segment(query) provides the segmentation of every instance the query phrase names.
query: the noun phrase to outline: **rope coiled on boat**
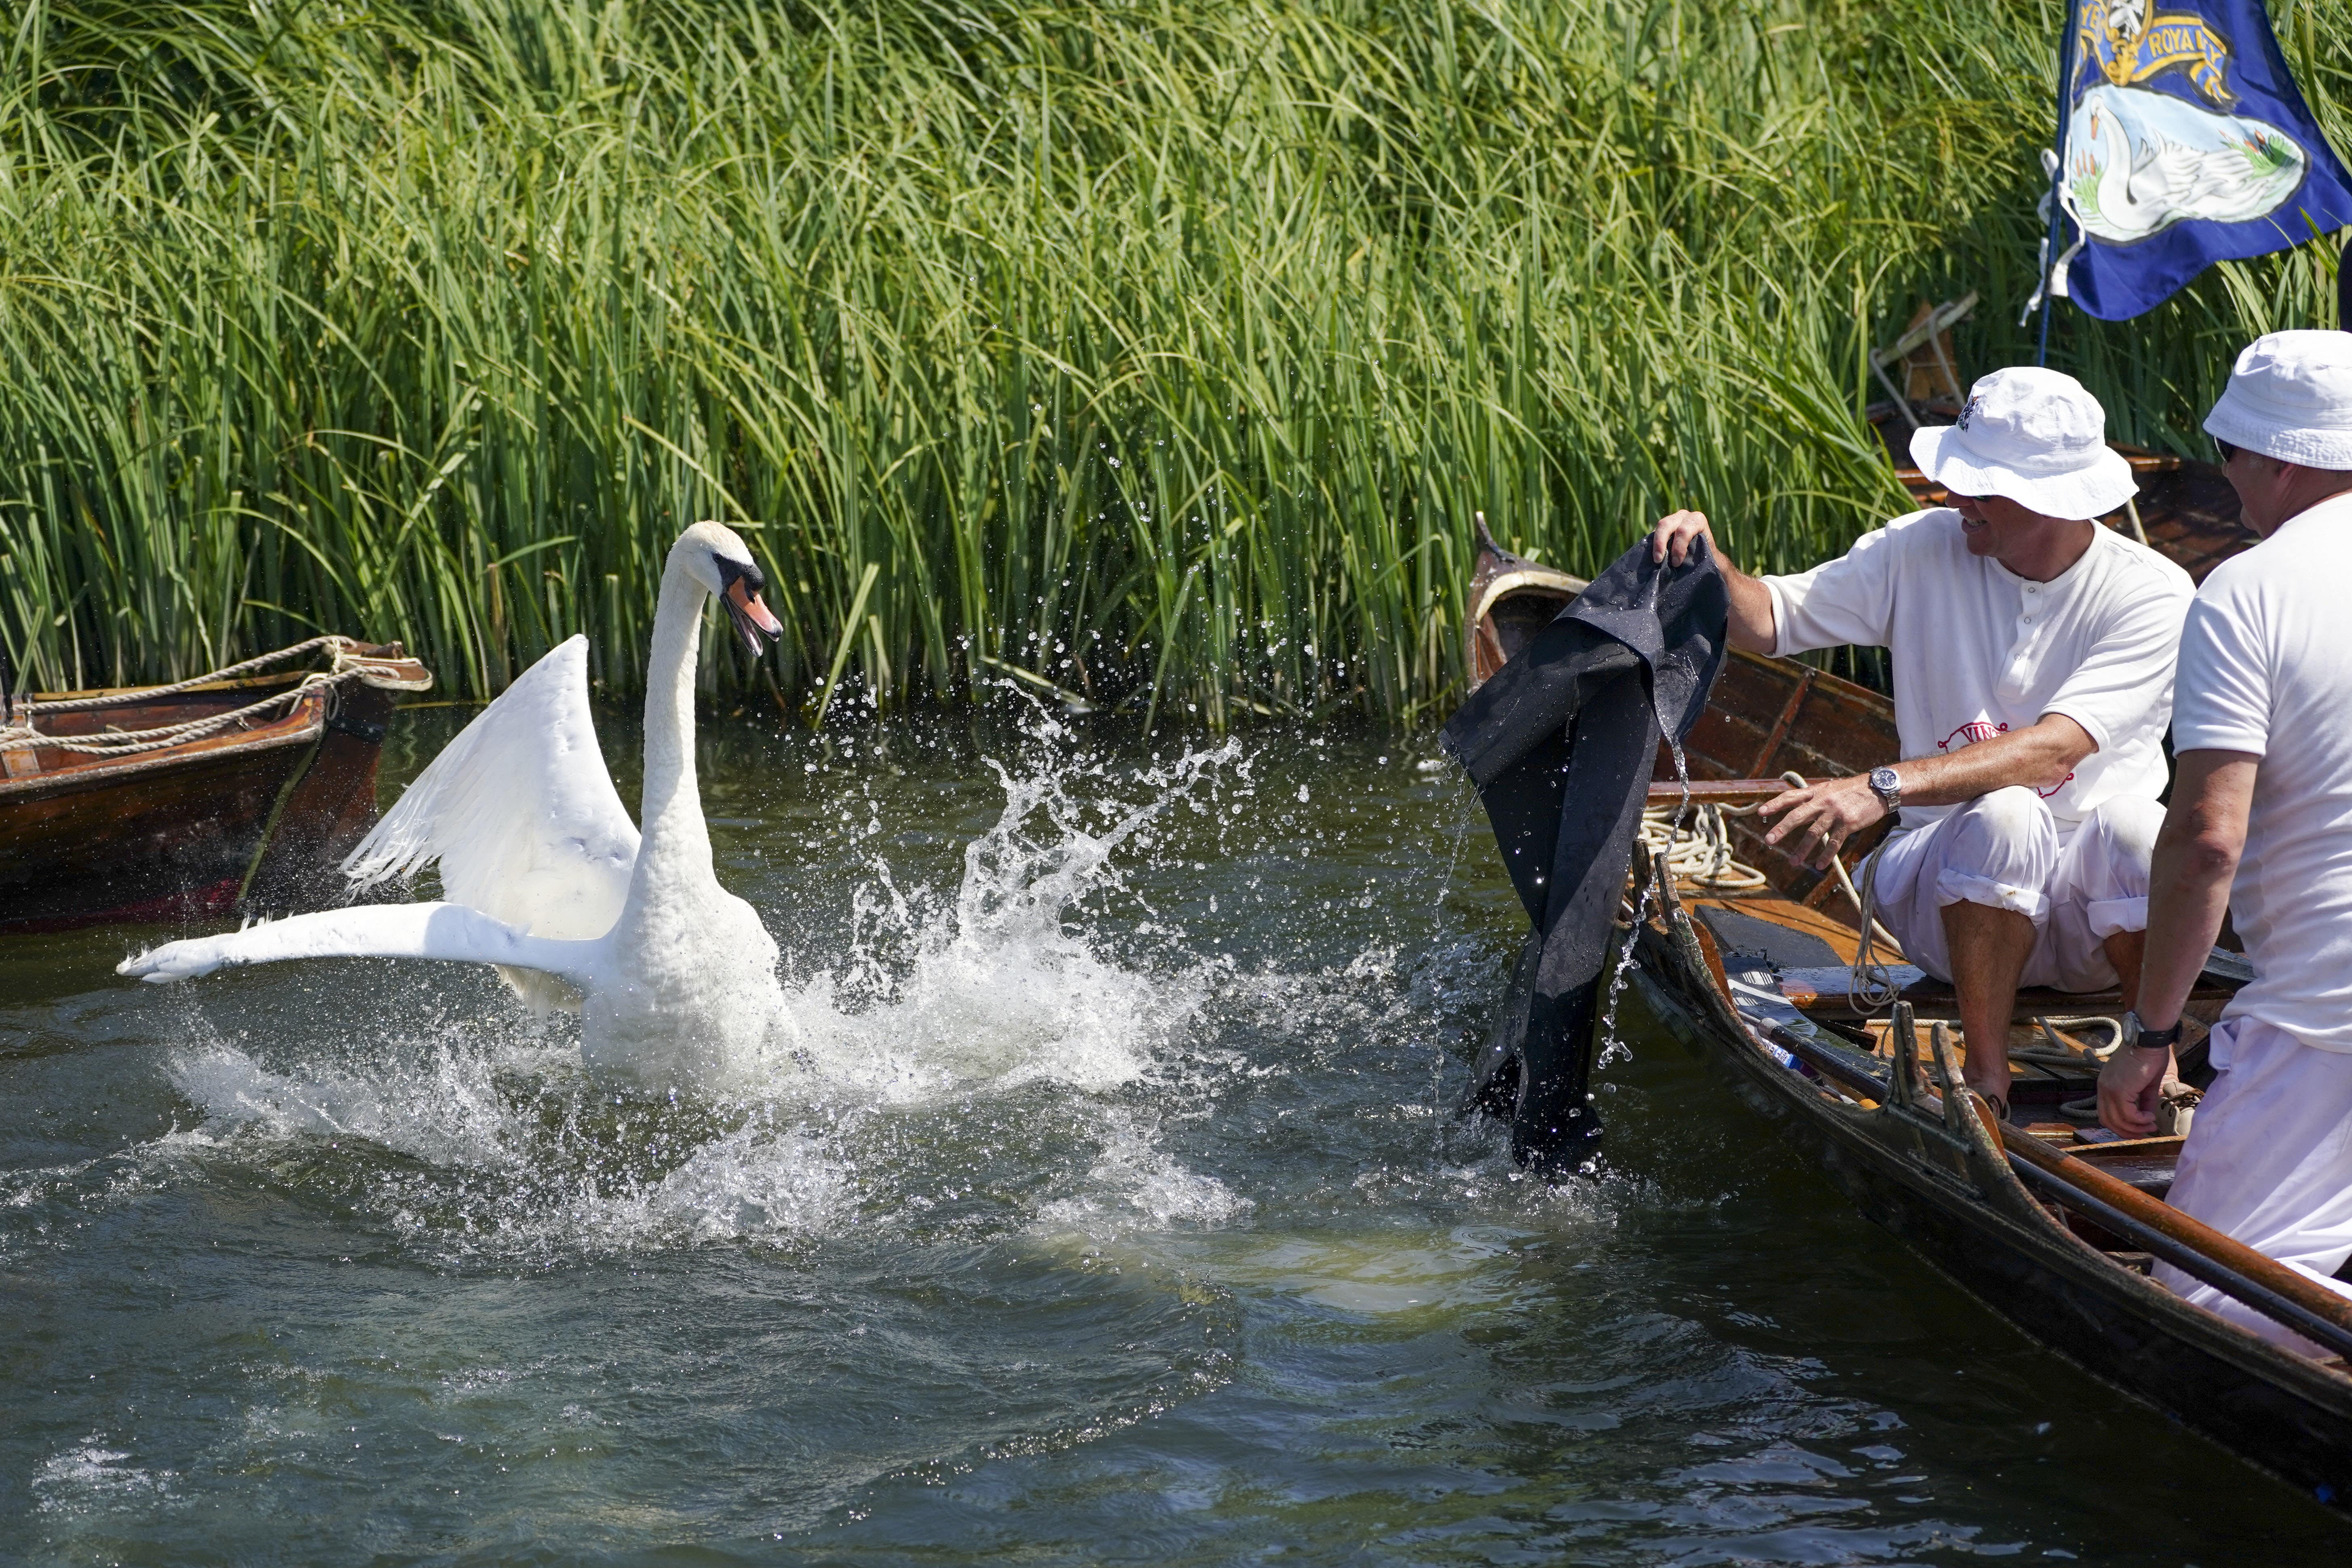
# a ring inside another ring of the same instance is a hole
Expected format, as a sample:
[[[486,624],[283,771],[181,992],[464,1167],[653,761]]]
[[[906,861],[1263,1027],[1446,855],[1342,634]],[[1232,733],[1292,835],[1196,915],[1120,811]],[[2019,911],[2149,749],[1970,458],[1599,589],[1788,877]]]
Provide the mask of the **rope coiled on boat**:
[[[1717,893],[1749,892],[1766,888],[1768,880],[1762,872],[1733,858],[1724,806],[1699,805],[1690,830],[1678,836],[1673,826],[1675,808],[1664,806],[1644,809],[1639,831],[1640,842],[1656,864],[1676,879]],[[1729,815],[1747,815],[1756,807],[1729,808]]]

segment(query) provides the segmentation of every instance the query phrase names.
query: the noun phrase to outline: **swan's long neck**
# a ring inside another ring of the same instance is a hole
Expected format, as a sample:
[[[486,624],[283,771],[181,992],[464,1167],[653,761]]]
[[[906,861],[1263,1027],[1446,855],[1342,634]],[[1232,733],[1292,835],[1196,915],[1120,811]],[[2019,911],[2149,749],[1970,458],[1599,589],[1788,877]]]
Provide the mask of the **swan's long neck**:
[[[644,760],[640,878],[657,868],[671,872],[691,867],[710,877],[710,846],[700,805],[695,763],[694,686],[705,589],[673,559],[664,574],[652,636],[644,716]]]

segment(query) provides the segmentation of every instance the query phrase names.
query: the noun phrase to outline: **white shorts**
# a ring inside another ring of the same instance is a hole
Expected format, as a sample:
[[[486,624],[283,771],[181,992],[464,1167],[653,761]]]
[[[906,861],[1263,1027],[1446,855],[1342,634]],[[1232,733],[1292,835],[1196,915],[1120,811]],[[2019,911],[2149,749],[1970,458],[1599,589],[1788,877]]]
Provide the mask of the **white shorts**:
[[[2210,1035],[2210,1060],[2218,1074],[2197,1110],[2168,1198],[2172,1205],[2340,1294],[2352,1298],[2352,1287],[2331,1278],[2352,1254],[2352,1055],[2309,1047],[2273,1026],[2246,1018],[2225,1018]],[[2185,1300],[2209,1309],[2281,1345],[2315,1356],[2331,1354],[2282,1325],[2167,1265],[2158,1265],[2153,1277]]]
[[[2013,910],[2032,919],[2038,936],[2020,984],[2079,993],[2106,989],[2119,981],[2102,943],[2116,932],[2146,930],[2151,853],[2166,811],[2158,801],[2119,796],[2102,804],[2062,843],[2057,822],[2034,791],[2012,785],[1967,802],[1939,820],[1890,838],[1879,853],[1872,900],[1878,919],[1901,944],[1906,960],[1948,984],[1952,977],[1941,910],[1960,900]]]

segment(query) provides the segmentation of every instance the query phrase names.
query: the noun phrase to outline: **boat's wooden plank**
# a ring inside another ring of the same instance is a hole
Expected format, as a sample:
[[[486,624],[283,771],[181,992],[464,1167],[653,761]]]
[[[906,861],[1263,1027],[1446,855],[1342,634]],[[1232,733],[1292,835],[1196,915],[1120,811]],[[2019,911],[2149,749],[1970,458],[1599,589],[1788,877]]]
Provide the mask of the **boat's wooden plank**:
[[[1686,797],[1691,804],[1750,807],[1785,793],[1793,786],[1780,779],[1736,778],[1706,779],[1693,777],[1686,786],[1680,781],[1670,779],[1658,780],[1648,785],[1647,805],[1652,807],[1678,805]]]
[[[309,747],[310,736],[298,730],[260,742],[199,752],[169,767],[123,771],[106,778],[89,769],[65,775],[37,796],[7,801],[0,811],[0,922],[17,927],[47,926],[131,907],[169,912],[176,897],[201,891],[200,905],[212,907],[212,890],[225,880],[231,894],[249,861],[262,823]]]
[[[37,746],[30,750],[39,764],[39,773],[0,780],[0,807],[16,808],[18,805],[149,773],[170,771],[187,760],[212,753],[305,744],[315,739],[325,721],[329,699],[322,693],[303,696],[284,717],[124,757],[94,755]],[[179,721],[166,717],[161,723]]]
[[[2180,1251],[2169,1260],[2340,1352],[2352,1346],[2352,1302],[2289,1268],[2141,1191],[2079,1155],[2056,1150],[2011,1128],[1999,1128],[2004,1151],[2175,1245]]]
[[[2041,1016],[2121,1014],[2124,1005],[2119,991],[2112,987],[2094,993],[2065,993],[2038,988],[2020,990],[2011,1019],[2024,1022]],[[1793,981],[1789,998],[1809,1016],[1826,1021],[1857,1021],[1862,1016],[1848,1002],[1842,990],[1808,988]],[[1958,998],[1948,984],[1925,979],[1903,990],[1901,999],[1912,1004],[1919,1017],[1950,1020],[1958,1018]],[[2236,986],[2202,980],[2191,992],[2190,1004],[2198,1005],[2224,1003],[2235,994]]]
[[[308,764],[289,784],[247,872],[237,899],[243,913],[273,914],[322,906],[348,894],[339,864],[375,823],[375,773],[395,697],[391,690],[354,683],[344,689],[340,710],[329,721]]]

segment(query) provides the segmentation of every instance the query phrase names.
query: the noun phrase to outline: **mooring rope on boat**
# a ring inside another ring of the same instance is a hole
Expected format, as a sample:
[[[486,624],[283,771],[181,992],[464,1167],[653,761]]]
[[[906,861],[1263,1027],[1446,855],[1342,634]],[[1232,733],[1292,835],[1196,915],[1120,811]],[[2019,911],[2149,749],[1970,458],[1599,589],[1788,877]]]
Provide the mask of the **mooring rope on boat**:
[[[341,672],[314,672],[296,686],[240,708],[199,719],[142,731],[110,731],[87,736],[65,737],[29,732],[0,740],[0,752],[29,749],[54,750],[92,755],[128,756],[184,744],[273,710],[290,707],[312,690],[333,689],[344,678]]]
[[[234,679],[324,648],[331,648],[339,657],[350,654],[362,645],[339,635],[328,634],[163,686],[133,688],[91,696],[23,702],[19,709],[28,715],[73,711],[86,711],[146,702],[184,692],[201,686]]]
[[[331,633],[162,687],[131,689],[93,696],[18,703],[19,725],[0,734],[0,752],[39,749],[121,758],[173,747],[238,725],[276,710],[290,709],[313,691],[331,691],[344,680],[391,662],[364,657],[357,651],[365,645]],[[310,672],[295,685],[234,710],[145,730],[108,731],[71,737],[37,733],[33,720],[43,714],[97,710],[147,702],[209,685],[228,681],[323,649],[332,652],[331,668]]]

